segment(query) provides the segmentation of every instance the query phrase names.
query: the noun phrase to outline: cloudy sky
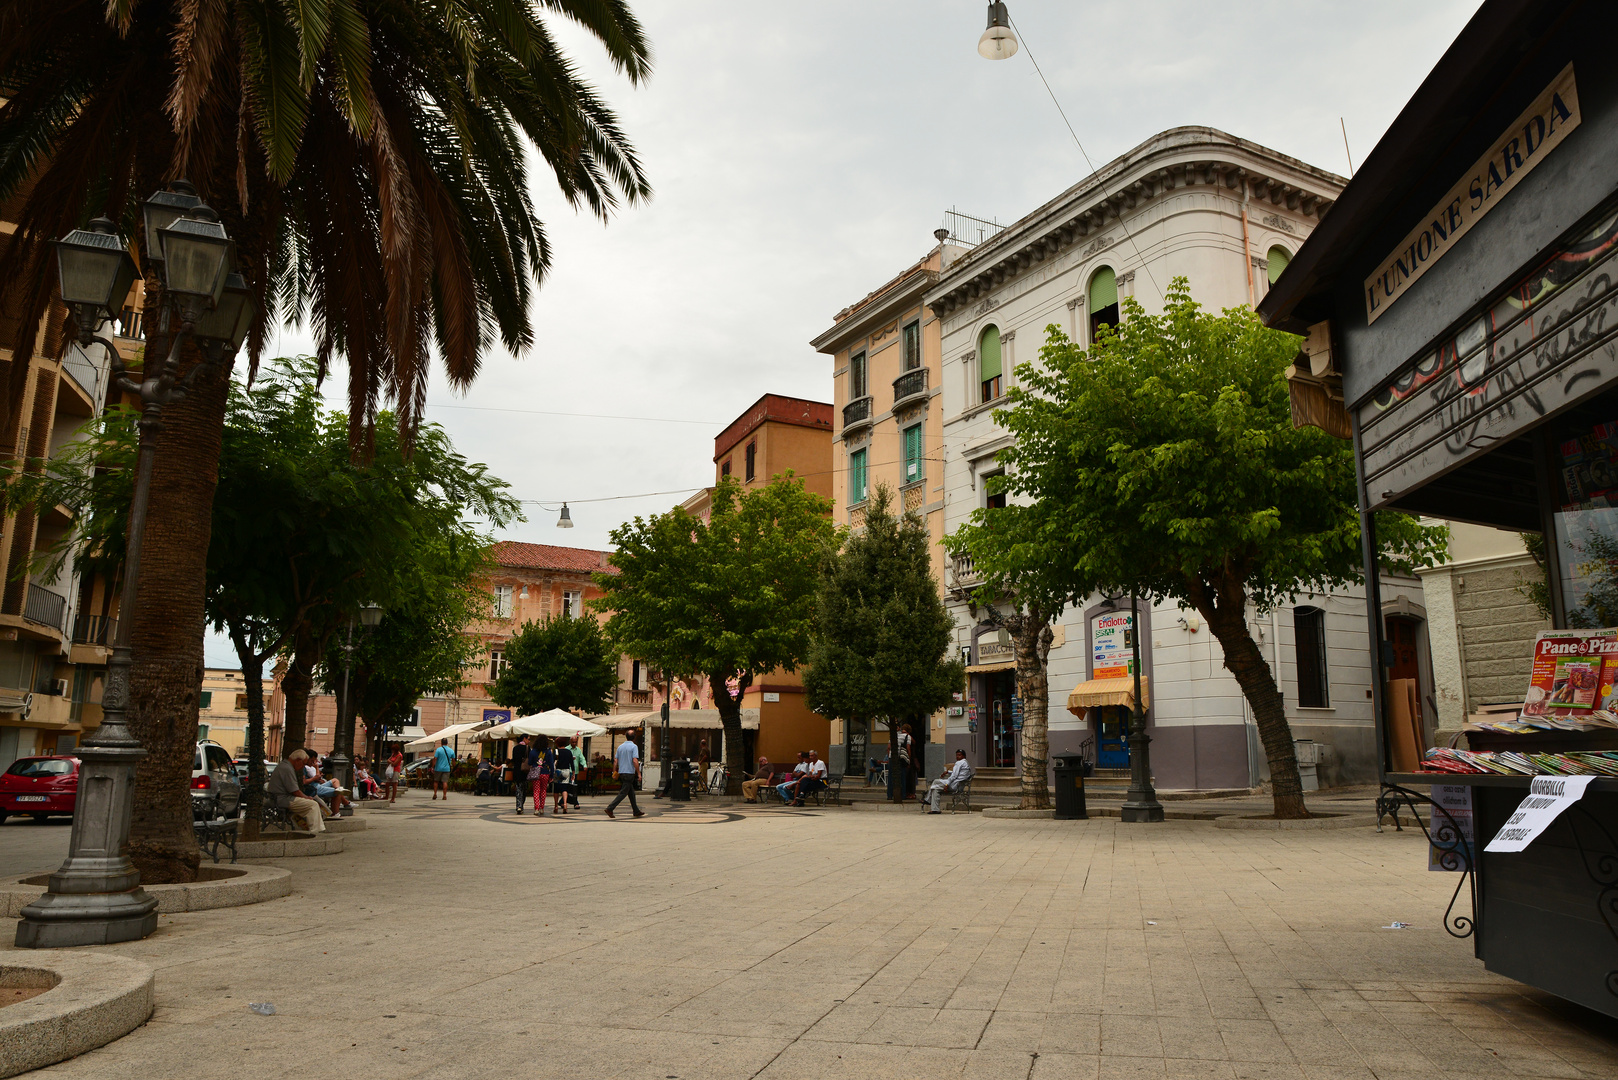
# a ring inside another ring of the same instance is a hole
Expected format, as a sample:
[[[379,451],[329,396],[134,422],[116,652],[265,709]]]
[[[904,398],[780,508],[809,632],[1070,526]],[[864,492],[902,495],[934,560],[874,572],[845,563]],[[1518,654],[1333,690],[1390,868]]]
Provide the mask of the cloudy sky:
[[[842,309],[924,254],[946,209],[1010,223],[1090,172],[1029,59],[1037,60],[1091,161],[1099,166],[1164,128],[1211,125],[1339,173],[1347,172],[1341,117],[1356,163],[1364,157],[1478,5],[1471,0],[1251,0],[1213,5],[1203,0],[1009,0],[1023,52],[992,63],[975,54],[986,8],[975,0],[884,0],[738,4],[701,0],[631,0],[656,50],[654,75],[638,89],[614,74],[585,36],[563,23],[556,32],[616,108],[642,156],[656,195],[605,224],[573,213],[536,172],[536,197],[554,246],[554,272],[535,302],[536,347],[525,356],[491,355],[476,386],[462,398],[436,388],[429,413],[471,458],[488,462],[519,496],[551,507],[570,499],[576,529],[558,532],[555,511],[531,505],[528,522],[505,535],[533,542],[604,548],[618,523],[678,503],[677,492],[711,482],[713,435],[765,391],[831,400],[830,363],[807,344]],[[309,350],[309,336],[288,327],[274,344],[281,355]],[[228,644],[210,641],[209,662],[235,666]]]

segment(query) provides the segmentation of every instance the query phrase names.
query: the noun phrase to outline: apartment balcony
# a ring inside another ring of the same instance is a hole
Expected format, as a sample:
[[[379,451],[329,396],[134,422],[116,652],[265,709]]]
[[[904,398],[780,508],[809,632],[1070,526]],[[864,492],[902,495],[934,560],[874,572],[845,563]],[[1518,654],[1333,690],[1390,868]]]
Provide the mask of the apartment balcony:
[[[929,388],[929,368],[921,367],[906,372],[893,381],[894,410],[912,401],[923,398],[927,395]]]
[[[635,705],[650,706],[651,702],[651,691],[647,690],[630,690],[630,704]]]
[[[869,427],[872,421],[873,399],[870,394],[850,401],[843,409],[843,435],[845,439],[859,430]]]
[[[116,639],[117,629],[117,619],[107,616],[88,614],[81,612],[75,620],[71,642],[76,645],[90,645],[110,648]]]
[[[59,633],[66,633],[65,618],[68,602],[66,597],[37,585],[30,583],[27,588],[23,617],[28,622],[53,629]]]
[[[80,347],[74,345],[68,348],[61,361],[62,371],[89,399],[92,403],[96,402],[100,380],[100,371]]]
[[[958,555],[953,557],[952,568],[952,575],[953,583],[956,588],[968,588],[982,583],[982,578],[975,568],[975,561],[971,555]]]

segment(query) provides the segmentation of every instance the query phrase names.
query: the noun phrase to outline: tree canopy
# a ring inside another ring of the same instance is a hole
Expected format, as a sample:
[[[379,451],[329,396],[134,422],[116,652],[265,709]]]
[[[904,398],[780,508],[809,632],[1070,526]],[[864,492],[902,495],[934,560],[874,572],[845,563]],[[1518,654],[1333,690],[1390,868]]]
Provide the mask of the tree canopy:
[[[891,489],[879,484],[866,508],[864,528],[848,537],[840,551],[825,553],[815,611],[815,627],[803,678],[809,709],[826,716],[861,723],[869,733],[873,720],[888,721],[891,744],[901,719],[918,716],[925,718],[948,703],[964,682],[964,664],[948,656],[954,621],[945,608],[930,563],[930,538],[925,524],[913,514],[894,515]],[[895,785],[892,794],[897,801],[907,794]]]
[[[615,574],[601,573],[594,579],[604,595],[591,601],[592,606],[611,613],[605,629],[613,647],[671,675],[706,675],[724,725],[732,785],[738,792],[742,767],[740,700],[755,678],[775,670],[795,670],[807,657],[812,636],[819,569],[822,558],[836,547],[841,533],[830,520],[831,500],[807,491],[802,480],[788,472],[762,487],[746,489],[733,477],[723,478],[713,492],[707,521],[678,507],[664,514],[627,523],[613,531]]]
[[[520,715],[530,715],[554,709],[577,710],[590,715],[609,712],[619,680],[617,672],[618,653],[609,646],[600,623],[593,617],[556,616],[540,622],[528,622],[503,646],[504,671],[490,687],[494,702],[516,709]]]
[[[1265,328],[1248,308],[1209,314],[1191,299],[1185,278],[1171,283],[1162,315],[1150,315],[1127,297],[1118,327],[1102,330],[1093,349],[1080,349],[1053,326],[1038,363],[1020,364],[1008,406],[995,416],[1016,440],[1003,454],[1007,513],[976,514],[974,526],[1004,532],[1005,542],[987,544],[988,568],[997,575],[1038,574],[1040,564],[1060,569],[1066,595],[1078,598],[1102,589],[1179,602],[1200,612],[1224,648],[1225,661],[1253,708],[1271,768],[1278,816],[1306,815],[1289,731],[1276,679],[1247,630],[1246,609],[1267,610],[1304,591],[1320,592],[1364,581],[1352,445],[1314,428],[1292,427],[1285,371],[1298,355],[1297,337]],[[1403,571],[1443,559],[1447,530],[1423,526],[1406,515],[1383,514],[1377,524],[1385,565]]]

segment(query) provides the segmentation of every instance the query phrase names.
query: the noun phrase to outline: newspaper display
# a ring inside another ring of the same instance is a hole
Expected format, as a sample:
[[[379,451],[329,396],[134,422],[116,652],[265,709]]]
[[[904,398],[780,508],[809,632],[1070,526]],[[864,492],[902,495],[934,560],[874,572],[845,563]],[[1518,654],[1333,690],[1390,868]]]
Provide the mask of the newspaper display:
[[[1473,823],[1472,790],[1469,786],[1433,784],[1430,797],[1435,807],[1441,807],[1447,814],[1434,810],[1431,815],[1431,827],[1434,835],[1443,834],[1447,845],[1443,849],[1431,842],[1429,846],[1429,871],[1460,871],[1477,866]],[[1452,830],[1459,830],[1459,837],[1450,835]]]
[[[1489,730],[1523,735],[1548,730],[1581,731],[1618,727],[1618,628],[1593,630],[1559,630],[1542,632],[1536,641],[1530,679],[1521,714],[1514,719],[1480,722],[1468,726],[1473,730]]]

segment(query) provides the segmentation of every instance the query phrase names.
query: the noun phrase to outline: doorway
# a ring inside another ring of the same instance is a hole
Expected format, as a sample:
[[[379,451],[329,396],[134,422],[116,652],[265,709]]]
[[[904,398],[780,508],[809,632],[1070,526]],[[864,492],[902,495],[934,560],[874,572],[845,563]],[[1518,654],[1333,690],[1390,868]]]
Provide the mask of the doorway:
[[[1094,717],[1096,741],[1096,764],[1098,768],[1127,769],[1131,766],[1128,738],[1132,710],[1123,706],[1099,706],[1091,710]]]
[[[1018,733],[1014,726],[1012,699],[1015,694],[1015,672],[1002,671],[989,674],[986,680],[989,746],[987,766],[994,768],[1016,768]]]
[[[848,720],[847,726],[845,776],[863,775],[866,771],[869,749],[869,737],[865,720]]]
[[[1419,620],[1403,615],[1386,617],[1386,636],[1392,651],[1392,663],[1387,676],[1390,680],[1411,679],[1420,685],[1419,644],[1418,638]]]

